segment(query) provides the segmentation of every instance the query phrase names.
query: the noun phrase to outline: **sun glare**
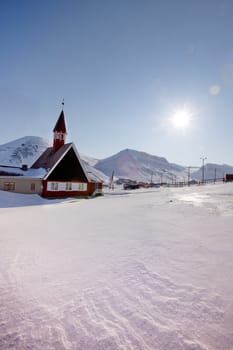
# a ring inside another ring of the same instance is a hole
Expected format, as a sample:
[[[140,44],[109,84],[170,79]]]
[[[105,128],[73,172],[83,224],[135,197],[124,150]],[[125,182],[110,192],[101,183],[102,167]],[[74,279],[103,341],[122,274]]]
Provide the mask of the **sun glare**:
[[[183,110],[177,110],[174,115],[171,119],[172,125],[176,128],[181,129],[185,129],[190,126],[191,117],[189,113],[187,111]]]

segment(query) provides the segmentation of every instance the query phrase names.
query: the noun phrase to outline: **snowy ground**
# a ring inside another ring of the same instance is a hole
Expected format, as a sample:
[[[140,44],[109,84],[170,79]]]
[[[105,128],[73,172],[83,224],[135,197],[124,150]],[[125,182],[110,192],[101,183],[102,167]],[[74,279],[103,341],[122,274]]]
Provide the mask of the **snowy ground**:
[[[23,196],[0,192],[0,350],[58,350],[63,349],[92,350],[123,349],[138,350],[233,350],[233,184],[222,184],[186,188],[145,190],[133,191],[127,194],[120,193],[89,200],[70,200],[63,202],[46,201],[34,196]],[[20,207],[20,201],[26,206]]]

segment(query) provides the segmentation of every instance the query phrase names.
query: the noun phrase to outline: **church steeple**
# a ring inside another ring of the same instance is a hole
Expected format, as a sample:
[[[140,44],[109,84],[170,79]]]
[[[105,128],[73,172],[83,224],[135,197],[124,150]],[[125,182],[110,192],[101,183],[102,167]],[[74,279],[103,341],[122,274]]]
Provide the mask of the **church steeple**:
[[[66,130],[65,119],[63,109],[62,110],[59,117],[53,130],[54,134],[53,149],[55,153],[59,148],[65,144],[67,132]],[[61,104],[64,105],[64,103]]]

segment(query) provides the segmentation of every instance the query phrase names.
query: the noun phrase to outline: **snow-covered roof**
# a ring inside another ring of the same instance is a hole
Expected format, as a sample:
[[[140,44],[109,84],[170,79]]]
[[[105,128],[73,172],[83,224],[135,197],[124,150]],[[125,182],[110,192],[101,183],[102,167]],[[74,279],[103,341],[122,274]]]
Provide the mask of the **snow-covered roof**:
[[[14,176],[18,178],[18,177],[31,178],[43,178],[46,174],[46,170],[42,168],[34,169],[23,170],[22,168],[12,167],[5,167],[7,166],[1,167],[0,165],[0,177],[3,176],[1,177],[9,176],[14,177]]]

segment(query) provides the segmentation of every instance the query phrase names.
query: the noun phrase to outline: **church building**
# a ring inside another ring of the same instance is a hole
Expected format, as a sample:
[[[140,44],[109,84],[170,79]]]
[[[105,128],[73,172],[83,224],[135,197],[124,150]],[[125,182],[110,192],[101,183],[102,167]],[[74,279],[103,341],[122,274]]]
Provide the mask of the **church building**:
[[[54,135],[52,147],[47,148],[29,169],[26,166],[12,173],[9,169],[4,170],[6,174],[0,173],[0,189],[12,191],[20,193],[37,193],[47,198],[67,197],[76,196],[74,197],[83,196],[81,197],[92,196],[102,192],[102,183],[100,180],[91,178],[81,161],[77,150],[74,143],[66,143],[66,137],[67,133],[64,112],[62,110],[53,130]]]

